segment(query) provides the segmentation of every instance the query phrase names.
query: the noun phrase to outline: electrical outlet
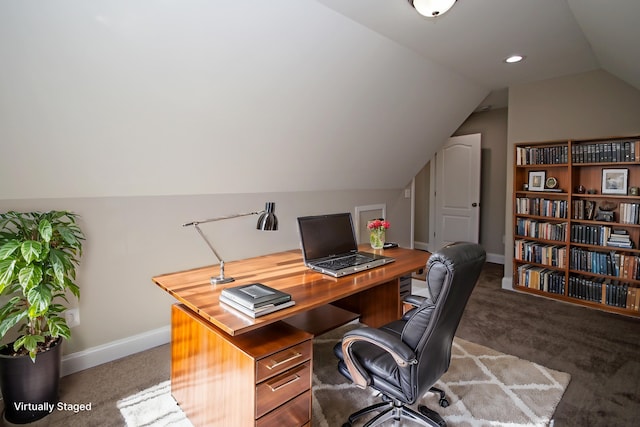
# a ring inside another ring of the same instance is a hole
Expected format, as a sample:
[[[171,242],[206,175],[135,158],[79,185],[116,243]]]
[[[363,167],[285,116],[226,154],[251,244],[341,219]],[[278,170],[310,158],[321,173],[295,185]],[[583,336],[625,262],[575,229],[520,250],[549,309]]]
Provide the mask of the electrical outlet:
[[[74,308],[66,310],[65,314],[65,318],[69,327],[72,328],[78,326],[79,326],[80,322],[79,309],[77,308]]]
[[[404,197],[406,198],[410,198],[411,196],[411,189],[405,189],[404,192]]]

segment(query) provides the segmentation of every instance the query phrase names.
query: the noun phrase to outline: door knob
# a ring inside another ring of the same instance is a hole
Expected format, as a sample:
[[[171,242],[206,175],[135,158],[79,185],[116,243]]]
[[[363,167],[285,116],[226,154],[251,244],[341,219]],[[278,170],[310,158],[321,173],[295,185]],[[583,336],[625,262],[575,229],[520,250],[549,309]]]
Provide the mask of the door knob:
[[[478,203],[474,203],[476,202],[472,203],[472,207],[477,207],[478,205]]]

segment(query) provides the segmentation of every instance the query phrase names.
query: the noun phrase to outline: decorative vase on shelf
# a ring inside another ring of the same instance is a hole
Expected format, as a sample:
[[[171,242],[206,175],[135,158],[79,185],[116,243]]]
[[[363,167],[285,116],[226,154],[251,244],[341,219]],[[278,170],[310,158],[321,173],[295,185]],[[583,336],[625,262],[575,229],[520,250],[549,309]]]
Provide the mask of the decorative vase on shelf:
[[[373,249],[382,249],[384,245],[386,236],[386,231],[390,226],[389,222],[382,219],[376,219],[368,222],[367,227],[370,233],[370,244]]]

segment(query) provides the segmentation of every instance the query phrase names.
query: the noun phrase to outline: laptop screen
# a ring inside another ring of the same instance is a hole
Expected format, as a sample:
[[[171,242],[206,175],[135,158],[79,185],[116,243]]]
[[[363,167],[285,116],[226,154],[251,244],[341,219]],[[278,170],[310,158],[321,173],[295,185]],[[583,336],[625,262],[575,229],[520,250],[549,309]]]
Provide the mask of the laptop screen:
[[[341,213],[313,216],[299,217],[298,222],[303,253],[305,260],[312,260],[350,252],[357,250],[357,245],[350,213]]]

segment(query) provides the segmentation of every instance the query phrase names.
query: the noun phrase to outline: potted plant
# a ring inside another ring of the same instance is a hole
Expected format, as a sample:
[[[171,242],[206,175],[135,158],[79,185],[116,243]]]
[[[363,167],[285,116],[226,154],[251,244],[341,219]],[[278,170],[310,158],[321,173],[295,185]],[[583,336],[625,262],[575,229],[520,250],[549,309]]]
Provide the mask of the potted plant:
[[[82,251],[83,234],[77,223],[77,215],[68,211],[31,212],[11,212],[0,214],[0,328],[0,380],[5,408],[5,418],[11,423],[27,423],[41,418],[53,411],[58,400],[62,339],[70,338],[70,329],[63,315],[67,307],[62,303],[71,294],[79,298],[79,287],[75,284],[76,270]]]

